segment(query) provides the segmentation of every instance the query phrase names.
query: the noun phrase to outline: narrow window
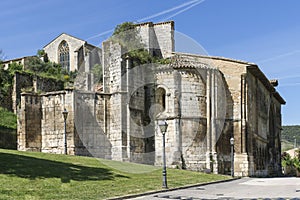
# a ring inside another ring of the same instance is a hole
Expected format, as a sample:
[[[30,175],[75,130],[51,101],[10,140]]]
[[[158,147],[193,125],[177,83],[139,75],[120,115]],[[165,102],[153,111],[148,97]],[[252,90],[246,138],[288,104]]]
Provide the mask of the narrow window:
[[[161,111],[164,111],[166,107],[166,93],[165,89],[161,88],[158,88],[156,91],[156,96],[155,94],[156,102],[157,104],[161,105],[163,110]]]
[[[69,72],[70,71],[70,67],[69,52],[69,47],[66,41],[62,41],[59,46],[58,49],[59,59],[59,63],[62,67],[64,69]]]

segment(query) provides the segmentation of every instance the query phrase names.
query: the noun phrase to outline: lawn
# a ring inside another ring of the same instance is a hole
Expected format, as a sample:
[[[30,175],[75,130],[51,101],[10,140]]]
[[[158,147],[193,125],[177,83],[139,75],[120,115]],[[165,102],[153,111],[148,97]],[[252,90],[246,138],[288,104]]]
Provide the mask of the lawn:
[[[87,157],[74,156],[50,154],[30,152],[22,152],[0,149],[0,199],[83,199],[104,199],[117,196],[140,193],[148,191],[161,190],[161,169],[157,167],[112,161],[109,161]],[[190,184],[207,182],[228,179],[231,177],[226,176],[200,173],[183,170],[168,169],[168,184],[169,188],[173,188]]]

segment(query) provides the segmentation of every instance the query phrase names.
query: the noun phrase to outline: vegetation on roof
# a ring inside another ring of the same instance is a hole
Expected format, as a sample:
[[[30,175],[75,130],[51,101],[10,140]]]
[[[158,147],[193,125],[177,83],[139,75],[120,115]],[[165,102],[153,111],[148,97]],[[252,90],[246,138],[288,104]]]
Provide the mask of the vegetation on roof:
[[[135,24],[132,22],[124,22],[124,23],[117,25],[115,29],[111,38],[112,41],[117,42],[124,48],[126,53],[123,55],[124,57],[129,56],[132,62],[132,66],[137,66],[150,63],[154,63],[167,64],[171,61],[168,59],[163,59],[161,55],[157,55],[153,52],[150,51],[146,49],[146,45],[142,42],[142,39],[139,33],[139,31]]]

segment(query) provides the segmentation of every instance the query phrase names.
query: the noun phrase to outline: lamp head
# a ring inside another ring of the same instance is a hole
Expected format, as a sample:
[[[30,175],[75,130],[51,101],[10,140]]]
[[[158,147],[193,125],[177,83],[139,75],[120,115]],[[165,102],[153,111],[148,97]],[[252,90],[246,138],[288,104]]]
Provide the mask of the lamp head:
[[[66,120],[68,116],[68,112],[65,108],[63,112],[62,112],[64,120]]]
[[[165,120],[159,120],[158,123],[159,126],[161,131],[163,134],[166,133],[168,125],[167,121]]]

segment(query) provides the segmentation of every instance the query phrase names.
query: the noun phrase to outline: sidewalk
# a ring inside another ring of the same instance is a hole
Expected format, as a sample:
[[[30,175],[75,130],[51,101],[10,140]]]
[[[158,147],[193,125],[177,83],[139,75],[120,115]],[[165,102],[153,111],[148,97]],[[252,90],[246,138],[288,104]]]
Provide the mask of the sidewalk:
[[[135,198],[130,198],[128,199],[151,200],[149,199],[157,200],[180,199],[198,200],[199,199],[287,199],[300,200],[300,178],[290,177],[284,177],[282,178],[243,178],[238,180],[234,180],[229,182],[225,182],[212,184],[199,186],[171,191],[163,192],[155,194],[147,195]]]

